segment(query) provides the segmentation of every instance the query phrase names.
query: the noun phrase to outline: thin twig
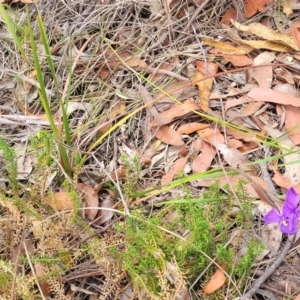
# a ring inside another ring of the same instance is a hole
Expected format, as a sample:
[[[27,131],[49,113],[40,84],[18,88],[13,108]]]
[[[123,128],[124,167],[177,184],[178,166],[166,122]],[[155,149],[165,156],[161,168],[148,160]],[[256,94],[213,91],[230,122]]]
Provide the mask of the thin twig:
[[[199,15],[200,11],[208,4],[209,0],[205,0],[207,1],[203,1],[205,2],[203,3],[194,11],[193,15],[184,29],[182,34],[187,33],[188,33],[188,31],[191,25],[194,21]]]
[[[237,299],[240,300],[247,300],[247,298],[251,298],[257,291],[260,287],[273,273],[279,266],[282,262],[286,256],[288,252],[292,246],[295,238],[295,235],[291,236],[289,236],[286,242],[279,255],[272,265],[256,280],[250,290],[243,296]]]

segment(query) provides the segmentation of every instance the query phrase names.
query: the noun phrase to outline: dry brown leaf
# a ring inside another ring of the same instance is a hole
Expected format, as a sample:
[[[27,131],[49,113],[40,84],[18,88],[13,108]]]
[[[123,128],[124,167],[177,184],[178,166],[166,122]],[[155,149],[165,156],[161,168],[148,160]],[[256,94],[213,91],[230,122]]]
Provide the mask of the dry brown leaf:
[[[235,149],[242,147],[243,147],[243,143],[239,140],[232,138],[227,137],[227,144],[229,148],[237,148]]]
[[[110,220],[115,214],[115,212],[107,209],[111,209],[114,208],[115,205],[114,200],[115,196],[114,192],[108,189],[103,189],[102,191],[101,189],[102,195],[101,195],[103,199],[103,193],[106,193],[105,198],[104,200],[100,202],[100,207],[103,208],[107,208],[104,210],[105,209],[100,209],[97,217],[97,222],[94,222],[98,225],[101,225]]]
[[[74,202],[67,192],[57,192],[52,195],[46,198],[45,200],[46,204],[50,206],[53,209],[57,211],[67,210],[73,208]]]
[[[229,148],[224,144],[219,144],[218,143],[217,148],[223,156],[224,160],[228,163],[228,165],[235,168],[239,165],[241,165],[247,163],[248,163],[248,161],[242,153],[238,150],[234,148],[231,149]]]
[[[246,0],[245,7],[244,6],[245,13],[245,17],[248,18],[252,17],[254,15],[258,12],[264,11],[267,7],[267,5],[273,4],[274,0]]]
[[[276,32],[276,31],[259,23],[252,23],[248,25],[243,25],[236,21],[233,21],[232,24],[238,29],[242,31],[246,31],[256,35],[257,36],[264,39],[272,42],[279,43],[292,48],[295,50],[300,50],[295,41],[292,37],[286,34]]]
[[[199,110],[200,108],[198,104],[195,101],[191,100],[187,100],[180,104],[174,104],[167,110],[159,114],[161,118],[165,123],[166,124],[172,121],[173,119],[184,116],[188,114],[193,110]],[[151,122],[151,126],[153,127],[161,125],[161,124],[160,120],[155,119]]]
[[[269,41],[252,40],[248,40],[238,39],[238,41],[242,43],[250,46],[254,48],[255,49],[265,49],[274,51],[279,52],[286,52],[290,53],[294,50],[290,47],[286,45],[284,45],[280,43]]]
[[[295,298],[294,300],[300,300],[300,294],[298,294]],[[300,6],[300,3],[299,4]]]
[[[170,183],[173,180],[174,176],[183,170],[188,160],[188,157],[184,157],[179,159],[170,167],[170,169],[166,174],[162,176],[161,181],[161,185]]]
[[[230,19],[237,20],[238,15],[236,10],[234,9],[228,9],[223,16],[221,20],[221,24],[222,23],[226,25],[230,25],[231,23]]]
[[[223,54],[230,55],[242,55],[250,53],[253,49],[253,48],[249,46],[241,45],[236,46],[232,43],[229,42],[217,41],[207,38],[202,38],[202,41],[206,44],[212,46],[216,48],[213,52],[214,54],[219,55],[225,55]]]
[[[119,178],[117,179],[126,178],[127,172],[125,166],[121,165],[120,165],[116,171],[117,172],[111,172],[109,179],[112,178],[110,179],[117,180],[115,179]]]
[[[200,151],[203,145],[203,140],[202,142],[201,138],[197,138],[194,142],[193,147],[193,151],[196,152]]]
[[[251,102],[247,104],[241,108],[240,113],[243,116],[250,116],[254,114],[254,113],[258,111],[263,104],[264,103],[258,102]]]
[[[239,174],[235,174],[237,175],[231,175],[230,178],[230,183],[234,186],[238,184],[238,183],[241,179],[245,182],[247,182],[244,186],[246,190],[249,197],[254,197],[259,198],[259,197],[256,192],[252,185],[249,183],[247,178]],[[249,175],[250,178],[257,184],[267,191],[270,192],[270,190],[267,184],[262,178],[255,176]],[[214,183],[216,179],[209,179],[207,180],[200,180],[196,182],[193,183],[194,186],[205,187],[207,187]],[[221,186],[228,184],[228,177],[224,176],[216,178],[220,183]]]
[[[157,130],[155,135],[157,139],[158,139],[162,142],[170,145],[179,146],[183,146],[184,144],[183,140],[181,138],[181,134],[176,131],[167,125],[163,125]]]
[[[2,200],[0,197],[0,205],[8,209],[8,210],[13,216],[16,220],[17,221],[21,220],[20,219],[20,213],[18,208],[8,200]]]
[[[213,129],[209,127],[209,128],[204,129],[197,132],[201,139],[205,140],[206,141],[212,145],[215,146],[219,144],[224,144],[225,142],[225,140],[223,136],[220,132],[218,128],[215,128]]]
[[[269,66],[265,66],[258,68],[253,68],[250,72],[250,78],[253,77],[261,88],[270,88],[272,83],[273,75],[273,67],[270,65]],[[267,51],[260,53],[254,60],[253,66],[256,66],[264,64],[270,64],[273,60],[277,59],[276,58],[275,52],[272,52]]]
[[[299,163],[300,159],[300,155],[298,147],[295,147],[293,143],[290,138],[281,131],[268,125],[264,125],[268,135],[275,139],[277,139],[278,145],[284,155],[283,159],[285,166],[285,171],[284,175],[288,180],[290,182],[291,186],[295,186],[300,184],[300,165]]]
[[[83,183],[78,183],[77,185],[79,189],[80,194],[82,197],[84,207],[98,207],[99,203],[97,192],[91,187],[90,186]],[[84,213],[90,221],[94,220],[98,212],[98,209],[96,208],[92,209],[86,209],[85,208]]]
[[[208,143],[204,141],[202,141],[201,148],[201,154],[197,156],[196,157],[192,163],[192,166],[191,166],[194,173],[200,173],[205,171],[210,167],[213,160],[216,154],[216,152],[215,148]]]
[[[252,59],[245,55],[222,55],[225,60],[230,62],[231,63],[235,66],[240,67],[250,65],[254,64],[253,63],[253,59]]]
[[[283,188],[288,189],[292,187],[293,187],[298,194],[300,194],[300,183],[294,185],[290,182],[288,178],[285,177],[276,170],[272,170],[274,171],[274,176],[272,178],[273,181],[279,186]]]
[[[227,135],[231,135],[232,136],[236,139],[243,140],[247,142],[256,141],[257,139],[257,135],[255,133],[251,132],[244,132],[236,130],[230,128],[226,128],[226,131]]]
[[[290,138],[296,146],[300,144],[300,108],[298,107],[294,107],[290,105],[286,105],[288,106],[285,106],[285,128]]]
[[[206,63],[201,61],[197,61],[196,64],[197,69],[194,76],[193,81],[198,86],[199,92],[200,106],[202,110],[206,112],[208,110],[209,106],[209,98],[212,86],[213,86],[213,78],[208,78],[199,82],[196,82],[199,80],[204,78],[208,76],[214,75],[216,74],[219,66],[213,63]]]
[[[246,95],[248,96],[243,96],[238,99],[230,100],[227,101],[225,106],[225,110],[227,110],[232,107],[243,104],[245,103],[254,101],[269,102],[286,105],[290,105],[298,107],[300,107],[300,103],[299,98],[293,95],[286,93],[270,89],[262,88],[254,88]]]
[[[300,9],[300,3],[296,0],[286,0],[287,2],[293,10],[295,10]]]
[[[210,125],[209,124],[199,123],[189,123],[187,124],[182,125],[176,130],[181,134],[190,134],[196,131],[197,131],[210,127]]]
[[[38,278],[42,278],[46,276],[48,272],[47,273],[47,269],[43,264],[39,263],[36,263],[34,266],[35,271],[37,279]],[[50,284],[46,281],[40,281],[39,284],[44,297],[50,297],[51,293],[51,288]]]
[[[51,237],[44,240],[43,240],[39,243],[39,247],[44,250],[59,250],[64,248],[63,244],[60,239]]]
[[[259,147],[259,143],[252,141],[248,142],[246,142],[242,145],[244,146],[239,147],[238,150],[242,153],[250,151]]]
[[[210,294],[217,290],[224,285],[226,281],[226,277],[224,273],[224,271],[226,267],[226,265],[222,264],[216,271],[207,284],[204,289],[204,293],[206,294]]]
[[[293,10],[292,8],[287,1],[283,1],[281,4],[283,11],[284,14],[288,17],[292,15],[293,14]]]
[[[124,60],[125,64],[126,65],[130,67],[137,67],[142,69],[146,69],[148,68],[148,64],[143,60],[136,58],[129,58]]]

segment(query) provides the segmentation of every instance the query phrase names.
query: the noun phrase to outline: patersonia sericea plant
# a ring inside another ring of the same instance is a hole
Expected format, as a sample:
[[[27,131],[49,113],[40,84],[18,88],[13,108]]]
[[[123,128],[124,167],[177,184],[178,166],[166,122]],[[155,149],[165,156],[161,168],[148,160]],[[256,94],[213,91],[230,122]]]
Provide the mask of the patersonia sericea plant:
[[[274,208],[266,214],[263,219],[265,224],[279,223],[279,228],[282,233],[292,235],[296,233],[298,228],[298,221],[300,218],[300,213],[298,205],[299,203],[299,196],[292,187],[287,192],[286,197],[280,212]]]

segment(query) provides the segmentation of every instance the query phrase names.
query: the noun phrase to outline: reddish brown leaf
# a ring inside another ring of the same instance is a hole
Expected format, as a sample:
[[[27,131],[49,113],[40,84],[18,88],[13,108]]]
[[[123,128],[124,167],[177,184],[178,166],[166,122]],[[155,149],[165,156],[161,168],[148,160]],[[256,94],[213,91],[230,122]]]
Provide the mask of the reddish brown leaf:
[[[74,202],[67,192],[57,192],[52,195],[46,198],[45,200],[46,204],[50,206],[53,209],[58,211],[67,210],[73,208]]]
[[[286,189],[293,187],[298,194],[300,193],[300,184],[294,185],[290,182],[288,178],[285,177],[276,170],[272,170],[274,171],[274,177],[273,175],[272,179],[277,185]]]
[[[181,134],[176,131],[168,126],[166,125],[162,125],[156,132],[156,138],[160,140],[162,142],[167,144],[176,146],[180,146],[184,145],[184,143],[181,138]]]
[[[177,174],[183,170],[188,160],[188,158],[186,157],[185,157],[178,159],[170,168],[170,169],[166,174],[162,176],[161,182],[162,186],[163,184],[167,184],[171,182],[176,174]]]
[[[253,63],[253,59],[252,59],[245,55],[223,55],[223,58],[227,61],[231,62],[234,66],[240,67],[250,65],[254,64]]]
[[[245,7],[245,17],[248,18],[252,17],[254,15],[258,12],[260,12],[266,9],[268,5],[272,4],[275,1],[273,0],[246,0]]]
[[[203,141],[202,140],[201,154],[197,156],[194,160],[192,164],[192,169],[194,173],[200,173],[205,171],[210,167],[213,160],[216,154],[216,152],[215,148],[208,143]]]
[[[204,293],[206,294],[210,294],[222,287],[226,281],[226,277],[224,273],[224,269],[227,267],[223,264],[221,267],[222,268],[218,268],[215,273],[207,284],[204,289]]]
[[[223,16],[221,20],[221,24],[222,23],[226,25],[230,25],[231,24],[230,20],[233,19],[233,20],[237,20],[237,11],[234,9],[228,9]]]
[[[39,284],[44,297],[49,297],[51,294],[51,288],[50,284],[46,281],[40,281]],[[40,263],[36,263],[34,266],[35,271],[36,273],[36,277],[39,278],[43,277],[47,275],[46,267],[45,267]]]
[[[300,144],[300,108],[291,106],[292,105],[288,105],[286,106],[285,107],[285,128],[290,138],[296,146]]]
[[[201,139],[205,140],[206,141],[212,145],[225,144],[225,141],[223,136],[220,132],[218,128],[213,128],[215,129],[209,128],[207,128],[197,132]]]
[[[229,148],[234,148],[236,149],[240,147],[243,147],[243,143],[239,140],[232,138],[227,138],[227,144]]]
[[[182,103],[185,105],[179,104],[175,104],[171,106],[171,108],[161,113],[160,116],[161,118],[164,122],[166,124],[172,121],[173,119],[184,116],[188,114],[193,110],[199,110],[200,108],[198,104],[195,101],[191,100],[187,100]],[[161,125],[161,124],[160,120],[155,119],[151,122],[151,126],[153,127]]]
[[[251,102],[249,103],[248,103],[244,106],[241,108],[240,112],[242,116],[250,116],[254,114],[254,113],[258,111],[263,104],[264,103],[258,102]]]
[[[251,176],[249,175],[251,179],[265,190],[269,192],[271,191],[265,181],[261,178],[256,176]],[[235,185],[237,185],[240,180],[243,179],[243,181],[248,182],[247,178],[239,174],[235,175],[231,175],[229,179],[230,179],[230,184]],[[203,187],[207,187],[209,186],[215,182],[215,179],[209,179],[205,180],[202,180],[192,184],[195,186]],[[250,197],[258,197],[257,193],[253,187],[250,183],[248,183],[244,185],[244,186],[247,192]],[[228,184],[228,177],[224,176],[220,177],[216,179],[220,182],[221,186]]]
[[[199,123],[189,123],[187,124],[182,125],[176,130],[181,134],[189,134],[194,132],[197,131],[210,127],[210,125],[209,124]]]
[[[242,153],[255,149],[260,145],[256,142],[252,141],[248,142],[246,142],[242,145],[244,146],[239,147],[238,150]]]
[[[92,187],[83,183],[78,183],[77,185],[79,188],[81,196],[82,196],[84,207],[98,207],[99,205],[99,201],[97,193]],[[85,209],[85,214],[88,218],[88,219],[92,221],[96,216],[98,212],[98,209],[94,209]]]
[[[272,83],[273,69],[273,68],[270,64],[269,66],[265,66],[258,68],[253,68],[250,73],[250,77],[254,78],[258,84],[260,88],[270,88]],[[256,57],[255,57],[253,65],[256,66],[264,64],[269,64],[274,60],[276,59],[275,53],[273,52],[266,51],[261,53]]]
[[[248,96],[243,96],[238,99],[233,100],[229,100],[226,102],[225,109],[227,110],[232,107],[243,104],[249,102],[256,101],[269,102],[286,105],[290,105],[298,107],[300,107],[300,99],[290,94],[265,88],[254,88],[246,95]]]
[[[110,177],[111,179],[116,180],[117,178],[121,179],[122,178],[126,178],[127,172],[125,166],[121,165],[116,171],[117,172],[112,171],[114,172],[111,172]]]

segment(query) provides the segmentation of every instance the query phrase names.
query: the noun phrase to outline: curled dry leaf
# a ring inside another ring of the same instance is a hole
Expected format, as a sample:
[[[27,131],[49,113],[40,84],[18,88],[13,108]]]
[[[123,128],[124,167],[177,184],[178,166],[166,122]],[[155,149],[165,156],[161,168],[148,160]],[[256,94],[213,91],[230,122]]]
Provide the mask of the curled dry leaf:
[[[61,211],[65,210],[72,209],[74,205],[74,202],[67,192],[57,192],[45,198],[45,200],[46,204],[50,206],[53,209],[57,211]]]
[[[221,24],[222,23],[226,25],[230,25],[231,24],[230,20],[233,19],[233,20],[237,20],[237,15],[238,17],[237,11],[234,9],[228,9],[223,16],[221,20]]]
[[[98,207],[99,203],[97,192],[91,187],[90,186],[83,183],[78,183],[77,185],[78,187],[83,200],[83,203],[84,207]],[[85,209],[85,211],[84,212],[88,219],[92,221],[96,216],[98,212],[98,209],[96,208],[92,209]]]
[[[251,46],[243,45],[239,45],[237,46],[232,43],[229,42],[217,41],[207,38],[202,38],[202,41],[206,44],[214,47],[217,48],[211,52],[217,55],[242,55],[250,53],[253,49]]]
[[[273,42],[279,43],[284,45],[290,47],[295,50],[300,50],[295,41],[292,37],[286,34],[276,32],[276,31],[268,27],[263,25],[260,23],[252,23],[248,25],[243,25],[236,21],[233,21],[232,24],[238,29],[245,32],[246,31],[256,35],[257,36],[266,40]]]
[[[226,267],[227,266],[223,264],[217,269],[215,273],[207,284],[204,289],[204,293],[206,294],[210,294],[222,287],[226,281],[226,277],[224,273],[224,271]]]
[[[179,159],[170,167],[170,169],[166,174],[162,176],[161,182],[162,186],[163,184],[167,184],[171,182],[176,174],[177,174],[183,170],[188,160],[188,157],[184,157]]]
[[[248,40],[238,39],[236,40],[244,44],[252,47],[255,49],[265,49],[274,51],[279,52],[286,52],[290,53],[293,52],[293,48],[283,44],[276,42],[269,41],[255,40]]]
[[[194,160],[191,167],[194,173],[200,173],[205,171],[210,167],[213,160],[216,154],[216,152],[215,148],[208,143],[204,141],[202,141],[201,154],[198,155]]]
[[[105,195],[105,199],[104,200],[100,202],[100,208],[107,208],[105,209],[100,209],[97,218],[97,222],[94,222],[98,225],[101,225],[108,221],[114,216],[115,212],[114,211],[106,210],[112,208],[115,206],[114,201],[115,196],[114,192],[108,189],[104,189],[99,192],[103,194],[100,196],[103,198]]]
[[[196,64],[197,69],[194,76],[193,81],[198,86],[199,92],[200,106],[202,110],[206,112],[208,110],[209,106],[209,100],[211,89],[213,85],[213,78],[209,76],[211,76],[215,75],[217,73],[218,67],[216,64],[207,62],[197,61]],[[205,78],[208,77],[207,79],[200,81],[198,81]]]
[[[164,122],[165,124],[169,123],[176,118],[182,117],[190,113],[191,111],[200,109],[199,105],[194,101],[192,100],[186,100],[181,104],[177,104],[177,103],[173,105],[167,110],[161,113],[160,112],[160,117]],[[156,119],[154,119],[151,123],[151,127],[159,126],[161,125],[161,121]]]
[[[183,140],[181,138],[181,134],[176,131],[170,127],[166,125],[163,125],[157,130],[155,135],[157,139],[158,139],[162,142],[170,145],[179,146],[183,146],[184,144]]]

